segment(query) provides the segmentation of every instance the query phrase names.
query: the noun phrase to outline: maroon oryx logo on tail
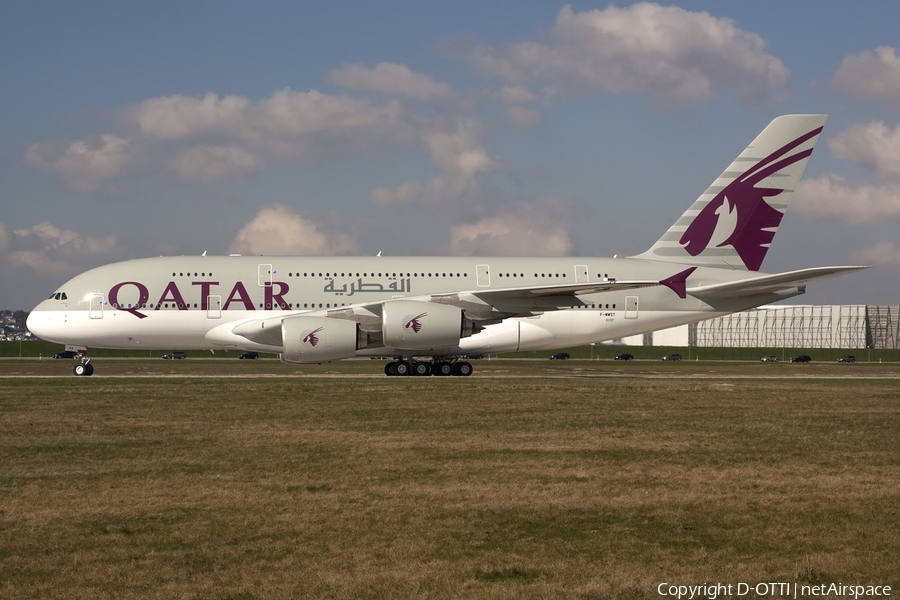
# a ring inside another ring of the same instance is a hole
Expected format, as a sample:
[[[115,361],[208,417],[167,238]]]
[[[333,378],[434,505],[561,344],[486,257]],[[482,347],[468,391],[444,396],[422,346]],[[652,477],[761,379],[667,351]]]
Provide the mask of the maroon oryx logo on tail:
[[[325,327],[320,327],[312,331],[305,336],[302,341],[309,344],[314,347],[319,343],[319,339],[316,334],[323,330]]]
[[[697,256],[709,247],[720,247],[731,245],[749,270],[758,271],[784,213],[772,208],[764,198],[780,195],[785,189],[770,187],[756,188],[756,184],[791,165],[809,157],[812,152],[812,148],[784,157],[792,150],[818,135],[823,130],[819,127],[777,150],[760,161],[730,183],[701,210],[684,232],[679,241],[690,255]]]
[[[407,321],[403,328],[408,329],[412,329],[416,333],[418,333],[422,327],[422,324],[419,320],[426,316],[427,316],[428,312],[423,312]]]

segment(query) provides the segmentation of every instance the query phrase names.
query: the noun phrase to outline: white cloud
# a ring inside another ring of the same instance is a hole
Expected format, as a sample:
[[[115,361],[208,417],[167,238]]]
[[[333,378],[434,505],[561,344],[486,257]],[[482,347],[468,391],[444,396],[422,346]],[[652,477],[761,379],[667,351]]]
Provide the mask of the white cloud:
[[[34,144],[27,148],[24,159],[26,165],[36,170],[53,174],[62,179],[68,187],[82,193],[90,193],[96,191],[106,180],[116,177],[125,177],[133,174],[140,169],[141,153],[129,139],[110,134],[95,137],[90,137],[72,143],[60,152],[58,143],[46,142]]]
[[[536,127],[541,123],[542,115],[538,110],[523,105],[537,103],[537,96],[525,87],[519,86],[504,86],[496,95],[502,101],[504,113],[509,121],[518,128],[523,129]]]
[[[498,158],[490,156],[481,143],[477,123],[468,119],[460,119],[450,131],[436,131],[428,135],[426,140],[431,159],[444,173],[452,189],[458,190],[472,183],[477,175],[495,170],[501,165]]]
[[[492,207],[495,214],[485,216],[473,222],[455,224],[450,227],[451,238],[445,252],[454,255],[544,256],[564,256],[571,253],[573,245],[566,223],[569,213],[559,200],[550,196]]]
[[[900,219],[900,183],[866,184],[853,182],[844,177],[831,173],[826,173],[816,178],[800,180],[791,203],[791,210],[804,216],[833,218],[852,223],[877,223],[887,219]]]
[[[509,104],[522,104],[536,102],[538,98],[531,91],[526,88],[519,86],[504,86],[499,92],[498,94],[502,101]]]
[[[47,275],[57,275],[65,273],[71,270],[71,265],[63,259],[53,258],[36,251],[22,250],[18,250],[11,253],[8,257],[8,262],[15,267],[26,267],[37,273]]]
[[[97,255],[108,254],[115,250],[119,243],[115,235],[109,235],[101,237],[83,236],[72,230],[63,230],[48,222],[43,222],[30,228],[15,230],[14,235],[23,240],[37,240],[42,244],[44,249],[49,250],[68,252],[80,252]]]
[[[180,180],[188,182],[198,182],[204,184],[213,184],[230,179],[246,179],[257,175],[263,171],[265,166],[261,157],[242,147],[233,145],[227,146],[213,146],[203,145],[188,148],[179,154],[172,162],[172,167]]]
[[[874,52],[870,50],[845,57],[838,68],[832,80],[833,87],[859,100],[881,102],[895,108],[900,108],[900,59],[892,47],[882,46],[876,48]]]
[[[229,248],[229,252],[247,254],[278,255],[296,254],[301,255],[331,255],[350,254],[358,252],[358,246],[351,236],[341,232],[324,231],[317,225],[283,205],[273,205],[260,210],[254,218],[242,228]]]
[[[427,204],[425,197],[426,186],[419,182],[412,181],[408,181],[394,187],[379,186],[374,189],[370,195],[369,201],[376,206],[381,207],[387,207],[393,205],[398,205],[420,203]]]
[[[190,137],[231,138],[240,138],[247,139],[253,137],[252,128],[247,128],[247,113],[252,104],[249,99],[238,96],[225,96],[221,98],[212,93],[208,93],[202,98],[187,97],[180,95],[152,98],[122,112],[123,118],[136,124],[140,131],[149,137],[165,140],[177,140]]]
[[[542,116],[540,112],[536,110],[522,106],[508,106],[504,108],[504,113],[509,121],[518,128],[525,129],[536,127],[542,122]]]
[[[422,137],[428,148],[430,159],[441,171],[426,184],[412,181],[405,182],[395,187],[380,186],[373,191],[369,200],[377,206],[417,204],[428,206],[436,206],[443,202],[458,200],[461,196],[474,189],[479,175],[495,171],[501,167],[501,161],[486,150],[480,141],[480,128],[478,122],[469,118],[460,118],[450,123],[438,125]]]
[[[356,64],[333,70],[328,74],[327,79],[337,85],[348,88],[375,91],[391,96],[401,96],[423,101],[437,101],[451,99],[455,95],[449,84],[434,81],[430,76],[412,71],[405,65],[383,62],[371,68]]]
[[[374,190],[370,199],[378,206],[415,203],[433,205],[458,197],[474,186],[479,175],[499,169],[499,160],[488,153],[481,141],[481,125],[476,117],[453,114],[423,117],[394,99],[378,106],[361,99],[284,89],[256,103],[242,97],[208,94],[201,98],[178,96],[153,98],[121,111],[122,121],[132,130],[129,137],[108,134],[64,144],[53,142],[34,144],[26,150],[25,161],[32,168],[55,175],[69,188],[84,193],[93,193],[117,179],[128,177],[152,177],[191,184],[212,185],[228,180],[253,178],[266,170],[272,161],[320,161],[404,145],[424,145],[438,172],[429,183],[409,183]],[[451,95],[445,87],[398,65],[380,65],[368,74],[388,73],[407,79],[406,94],[425,98]],[[466,106],[462,103],[456,109],[465,114]]]
[[[883,240],[873,246],[863,250],[854,253],[854,258],[859,260],[863,263],[867,264],[896,266],[900,264],[900,249],[892,242]]]
[[[244,97],[208,94],[202,98],[175,96],[150,99],[121,112],[121,120],[133,133],[127,137],[110,134],[86,138],[65,145],[59,142],[44,142],[28,146],[24,160],[29,167],[58,176],[68,188],[91,194],[113,179],[136,176],[148,176],[193,183],[209,184],[228,179],[243,179],[258,175],[270,161],[298,161],[321,160],[419,140],[422,128],[414,114],[395,101],[376,106],[364,100],[323,94],[315,91],[301,92],[285,89],[255,103]]]
[[[116,236],[110,235],[98,237],[82,235],[72,230],[64,230],[48,222],[44,222],[29,228],[15,230],[12,235],[8,235],[6,246],[0,245],[4,250],[8,249],[7,260],[13,266],[26,267],[40,274],[57,274],[70,272],[83,260],[111,259],[121,251],[121,244]]]
[[[836,158],[849,161],[870,169],[880,176],[886,178],[896,179],[900,178],[900,125],[893,129],[879,121],[853,126],[841,132],[836,136],[828,141],[828,147]]]
[[[484,218],[474,223],[456,225],[451,227],[451,239],[448,249],[448,254],[459,255],[542,256],[565,256],[571,252],[573,245],[568,232],[561,223],[548,224],[536,219],[509,214]]]
[[[644,1],[626,8],[613,7],[576,13],[567,5],[559,12],[550,43],[523,42],[498,50],[482,45],[470,52],[469,58],[480,69],[517,85],[536,83],[548,86],[547,94],[597,91],[611,93],[646,93],[663,102],[694,103],[710,100],[713,86],[727,87],[746,102],[757,104],[783,97],[790,73],[782,62],[767,52],[764,40],[757,34],[740,30],[731,19],[717,18],[705,12],[690,12],[677,7],[666,7]]]

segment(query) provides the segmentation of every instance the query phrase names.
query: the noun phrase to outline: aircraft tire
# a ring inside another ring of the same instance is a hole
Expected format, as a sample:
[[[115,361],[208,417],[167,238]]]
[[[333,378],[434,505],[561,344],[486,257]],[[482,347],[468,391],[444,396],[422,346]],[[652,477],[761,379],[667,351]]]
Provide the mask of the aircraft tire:
[[[395,361],[391,361],[386,364],[384,368],[385,375],[390,376],[396,376],[397,374],[396,368],[398,363]]]
[[[93,367],[89,364],[84,364],[80,363],[74,366],[74,374],[77,376],[90,376],[93,372]]]
[[[401,376],[406,376],[411,374],[411,370],[409,362],[404,361],[397,361],[395,371],[396,371],[396,375]]]
[[[438,376],[449,376],[453,374],[453,367],[449,362],[442,361],[435,363],[433,370],[433,375]]]
[[[412,365],[413,374],[417,376],[428,376],[432,374],[432,369],[431,364],[424,362],[417,362]]]
[[[473,371],[472,365],[467,362],[459,362],[454,365],[453,375],[460,376],[470,376]]]

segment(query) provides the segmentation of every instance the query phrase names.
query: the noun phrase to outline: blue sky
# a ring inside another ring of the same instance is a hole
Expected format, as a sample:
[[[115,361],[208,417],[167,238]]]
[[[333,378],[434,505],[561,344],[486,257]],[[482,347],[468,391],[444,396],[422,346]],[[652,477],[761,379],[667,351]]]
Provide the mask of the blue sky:
[[[811,287],[796,303],[899,303],[900,285],[900,3],[780,2],[601,3],[497,2],[278,3],[274,2],[6,2],[0,13],[0,206],[0,308],[29,309],[75,273],[116,260],[164,254],[275,254],[630,255],[646,250],[774,116],[797,112],[829,113],[829,120],[762,269],[771,272],[832,264],[868,264],[871,270]]]

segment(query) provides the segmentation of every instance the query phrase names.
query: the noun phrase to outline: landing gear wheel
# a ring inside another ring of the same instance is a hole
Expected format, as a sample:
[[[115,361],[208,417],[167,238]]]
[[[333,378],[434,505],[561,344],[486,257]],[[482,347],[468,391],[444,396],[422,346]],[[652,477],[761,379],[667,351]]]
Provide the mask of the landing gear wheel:
[[[467,362],[459,362],[454,365],[453,370],[453,375],[460,376],[470,376],[473,371],[472,365]]]
[[[432,371],[432,367],[430,363],[422,362],[417,362],[412,365],[413,374],[417,376],[426,376],[431,375]]]
[[[74,374],[77,376],[91,376],[93,372],[93,366],[89,363],[80,363],[74,366]]]
[[[396,367],[396,375],[401,376],[405,376],[410,374],[410,364],[405,361],[399,361],[395,363]]]
[[[453,374],[453,367],[450,363],[443,361],[435,363],[433,370],[433,374],[436,376],[449,376]]]
[[[395,362],[390,362],[385,365],[384,369],[385,375],[389,376],[393,376],[397,375],[396,369],[397,363]]]

